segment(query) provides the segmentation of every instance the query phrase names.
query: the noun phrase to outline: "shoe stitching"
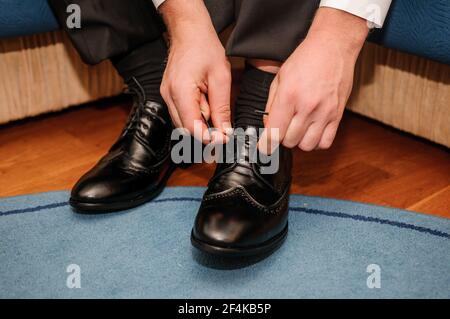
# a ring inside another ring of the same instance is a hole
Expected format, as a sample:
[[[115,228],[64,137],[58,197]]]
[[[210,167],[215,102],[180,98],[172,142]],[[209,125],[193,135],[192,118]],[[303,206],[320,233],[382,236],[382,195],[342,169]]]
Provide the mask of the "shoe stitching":
[[[204,202],[208,202],[212,201],[216,199],[221,199],[234,197],[236,195],[241,195],[243,199],[254,207],[265,213],[276,214],[280,212],[288,201],[287,193],[289,188],[284,191],[280,199],[275,203],[268,207],[265,206],[259,203],[241,186],[236,187],[225,191],[220,193],[205,195],[203,199]]]

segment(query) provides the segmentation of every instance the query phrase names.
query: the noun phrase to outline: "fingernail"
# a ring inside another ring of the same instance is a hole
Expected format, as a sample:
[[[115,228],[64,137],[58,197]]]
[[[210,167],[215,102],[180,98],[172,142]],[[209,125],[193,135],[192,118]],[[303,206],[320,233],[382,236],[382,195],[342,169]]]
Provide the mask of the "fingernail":
[[[204,142],[210,143],[211,141],[211,136],[209,132],[207,131],[209,130],[205,130],[203,133],[203,141],[206,141]]]
[[[234,132],[234,128],[230,127],[227,128],[226,127],[224,131],[227,136],[231,136]]]
[[[229,140],[229,138],[225,135],[218,131],[214,131],[213,133],[212,131],[212,143],[217,144],[226,144]]]

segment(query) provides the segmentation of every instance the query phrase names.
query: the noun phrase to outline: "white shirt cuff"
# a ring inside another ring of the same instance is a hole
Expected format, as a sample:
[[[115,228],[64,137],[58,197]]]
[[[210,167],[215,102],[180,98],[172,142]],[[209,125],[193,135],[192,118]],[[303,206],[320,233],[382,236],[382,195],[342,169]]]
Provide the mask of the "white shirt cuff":
[[[152,0],[152,1],[156,8],[157,8],[166,0]]]
[[[381,28],[383,25],[391,4],[392,0],[321,0],[320,7],[329,7],[345,11],[362,18],[367,20],[371,27]]]

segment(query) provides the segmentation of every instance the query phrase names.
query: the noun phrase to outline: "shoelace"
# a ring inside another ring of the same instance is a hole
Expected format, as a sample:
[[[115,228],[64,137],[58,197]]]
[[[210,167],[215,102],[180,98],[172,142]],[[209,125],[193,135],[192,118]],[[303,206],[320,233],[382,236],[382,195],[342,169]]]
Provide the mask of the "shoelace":
[[[239,138],[237,136],[235,142],[237,142],[236,146],[238,147],[237,151],[235,155],[235,163],[239,166],[249,168],[251,163],[257,164],[256,157],[256,150],[257,140],[256,129],[252,128],[249,128],[245,131],[244,140],[238,142]],[[254,154],[250,152],[252,151],[255,152]]]
[[[248,128],[244,135],[238,134],[233,135],[233,149],[231,149],[229,144],[224,146],[225,156],[224,160],[232,159],[232,163],[234,167],[243,167],[251,170],[252,163],[258,165],[258,161],[256,160],[257,150],[256,146],[257,142],[257,138],[256,129],[252,128]]]
[[[167,124],[167,121],[157,114],[158,110],[154,106],[148,105],[152,102],[146,102],[146,98],[145,91],[141,84],[133,76],[132,80],[136,83],[136,87],[130,87],[123,93],[130,94],[137,97],[137,103],[136,100],[121,135],[117,142],[110,148],[113,149],[127,136],[131,134],[136,133],[141,143],[143,143],[149,152],[156,156],[156,152],[148,145],[147,141],[148,137],[145,132],[149,128],[147,124],[141,122],[140,119],[144,118],[151,119],[149,118],[157,119],[165,125]]]
[[[234,135],[235,150],[233,150],[233,161],[232,166],[228,168],[223,170],[210,181],[216,180],[225,174],[234,171],[235,168],[240,167],[251,170],[255,173],[256,178],[270,189],[276,193],[277,193],[276,189],[266,180],[259,174],[259,168],[263,165],[257,159],[257,142],[258,140],[257,129],[253,127],[248,127],[245,132],[245,135]],[[237,142],[239,136],[241,136],[241,143]],[[253,170],[256,169],[256,172]]]
[[[126,135],[130,132],[136,131],[142,138],[145,138],[145,135],[142,129],[147,130],[148,128],[147,124],[140,123],[140,118],[144,118],[151,119],[149,118],[157,119],[165,125],[167,124],[166,120],[157,114],[157,109],[149,104],[152,102],[147,102],[146,99],[145,91],[142,86],[134,76],[132,79],[135,83],[137,87],[133,87],[129,88],[125,93],[137,96],[138,100],[129,117],[129,119],[125,126],[122,136]]]

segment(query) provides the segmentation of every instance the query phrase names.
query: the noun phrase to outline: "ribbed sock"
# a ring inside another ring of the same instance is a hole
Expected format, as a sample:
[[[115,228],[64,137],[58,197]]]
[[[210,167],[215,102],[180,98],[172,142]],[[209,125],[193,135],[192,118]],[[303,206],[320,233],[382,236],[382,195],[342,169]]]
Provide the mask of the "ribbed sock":
[[[276,74],[266,72],[258,69],[250,65],[246,65],[242,78],[239,95],[235,104],[234,119],[234,128],[245,128],[249,126],[257,128],[263,128],[263,112],[265,111],[266,105],[268,99],[270,86]]]
[[[164,102],[160,94],[160,87],[164,71],[167,54],[167,47],[164,39],[160,38],[160,39],[147,43],[124,55],[111,59],[114,66],[130,89],[133,88],[138,89],[138,84],[132,79],[134,78],[137,80],[144,90],[146,99],[152,101],[164,104]]]

